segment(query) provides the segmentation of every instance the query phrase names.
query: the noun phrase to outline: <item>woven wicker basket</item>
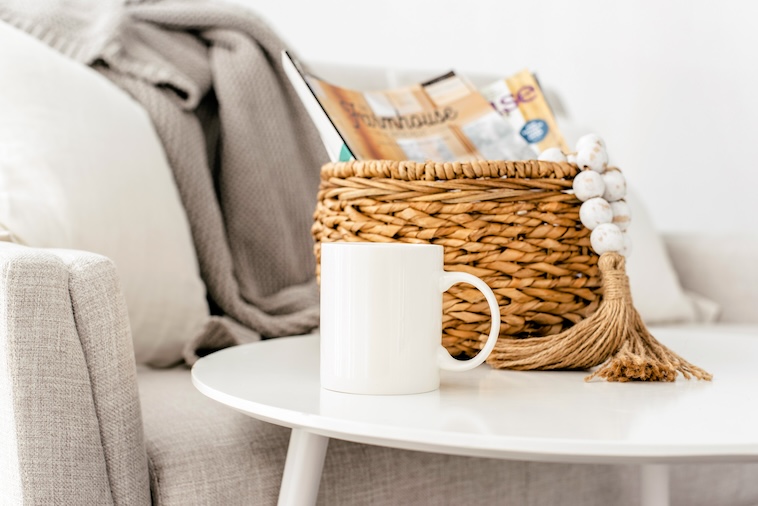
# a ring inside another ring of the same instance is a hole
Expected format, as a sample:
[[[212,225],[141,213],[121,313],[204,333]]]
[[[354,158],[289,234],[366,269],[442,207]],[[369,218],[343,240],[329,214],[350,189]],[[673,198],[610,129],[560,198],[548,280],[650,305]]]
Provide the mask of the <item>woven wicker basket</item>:
[[[500,340],[557,334],[593,313],[600,302],[601,285],[598,268],[598,256],[590,249],[589,230],[580,224],[579,211],[581,202],[568,191],[579,168],[571,164],[539,161],[509,162],[423,163],[388,161],[357,161],[324,165],[321,172],[321,182],[313,230],[319,260],[321,242],[348,241],[430,243],[444,246],[446,270],[469,272],[482,278],[495,292],[501,311]],[[443,345],[454,355],[471,356],[481,348],[487,337],[489,318],[487,304],[480,292],[466,285],[457,285],[444,294]]]

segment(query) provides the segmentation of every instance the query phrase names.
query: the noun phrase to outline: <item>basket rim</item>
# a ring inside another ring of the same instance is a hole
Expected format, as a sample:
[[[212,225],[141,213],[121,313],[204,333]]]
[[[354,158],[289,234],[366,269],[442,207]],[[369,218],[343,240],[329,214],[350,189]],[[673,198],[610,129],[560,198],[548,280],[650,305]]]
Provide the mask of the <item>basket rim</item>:
[[[359,161],[333,162],[323,165],[321,169],[321,180],[327,180],[333,178],[391,179],[405,181],[438,181],[462,179],[501,178],[540,179],[573,179],[581,170],[577,165],[566,162],[555,162],[538,160],[510,161],[497,160],[493,161],[439,162],[428,161],[424,162],[385,160],[357,160]]]

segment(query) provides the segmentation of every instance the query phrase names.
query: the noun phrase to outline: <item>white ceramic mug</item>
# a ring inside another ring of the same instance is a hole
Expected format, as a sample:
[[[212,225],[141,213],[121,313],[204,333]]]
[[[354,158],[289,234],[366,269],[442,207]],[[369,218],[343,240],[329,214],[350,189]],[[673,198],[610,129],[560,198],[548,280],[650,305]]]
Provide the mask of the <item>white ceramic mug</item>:
[[[321,251],[321,387],[341,392],[367,394],[406,394],[427,392],[439,388],[439,370],[464,371],[480,365],[494,348],[499,334],[500,314],[494,293],[482,280],[470,274],[443,271],[443,246],[425,244],[345,243],[322,243]],[[475,357],[468,360],[459,360],[452,358],[441,344],[442,328],[442,293],[456,283],[468,283],[482,291],[486,298],[492,315],[492,325],[486,345]]]

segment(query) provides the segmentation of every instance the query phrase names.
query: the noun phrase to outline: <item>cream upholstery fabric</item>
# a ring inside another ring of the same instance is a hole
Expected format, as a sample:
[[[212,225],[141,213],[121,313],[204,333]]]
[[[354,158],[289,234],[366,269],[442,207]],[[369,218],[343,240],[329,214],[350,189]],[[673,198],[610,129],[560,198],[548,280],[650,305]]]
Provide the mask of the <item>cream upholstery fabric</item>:
[[[88,371],[105,463],[114,504],[130,505],[143,503],[149,498],[146,468],[146,457],[140,406],[137,389],[135,361],[126,305],[121,294],[120,283],[114,263],[102,256],[67,250],[53,250],[54,254],[64,262],[68,270],[68,282],[75,325]]]
[[[177,505],[240,505],[275,504],[278,493],[290,431],[280,427],[261,422],[234,411],[202,395],[192,386],[188,369],[181,367],[167,370],[141,368],[138,375],[140,395],[142,403],[153,502],[156,506]]]
[[[636,476],[633,469],[626,466],[573,465],[532,463],[441,455],[361,445],[339,441],[332,441],[328,451],[318,504],[341,506],[362,504],[381,505],[456,505],[487,506],[492,505],[517,506],[552,506],[563,504],[590,506],[608,505],[631,506],[636,504]]]
[[[0,405],[0,504],[99,504],[145,505],[150,502],[139,403],[136,393],[135,367],[125,306],[113,264],[103,257],[87,253],[38,250],[0,242]]]

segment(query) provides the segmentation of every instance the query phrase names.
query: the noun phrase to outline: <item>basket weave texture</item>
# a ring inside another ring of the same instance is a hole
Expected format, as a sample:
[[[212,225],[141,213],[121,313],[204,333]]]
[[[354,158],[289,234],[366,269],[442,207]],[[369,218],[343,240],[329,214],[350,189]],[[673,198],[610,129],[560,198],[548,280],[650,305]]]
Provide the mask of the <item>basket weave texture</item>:
[[[320,243],[340,241],[428,243],[444,246],[445,270],[466,272],[479,276],[493,289],[501,310],[500,340],[557,334],[592,314],[599,306],[601,287],[597,256],[590,247],[589,230],[581,224],[579,216],[580,201],[569,190],[579,169],[573,164],[538,161],[490,161],[445,163],[373,160],[326,164],[322,169],[320,188],[312,232],[316,241],[315,252],[320,262]],[[490,318],[487,303],[479,291],[467,285],[456,285],[443,295],[443,344],[453,355],[470,356],[480,350],[487,337]]]

